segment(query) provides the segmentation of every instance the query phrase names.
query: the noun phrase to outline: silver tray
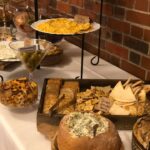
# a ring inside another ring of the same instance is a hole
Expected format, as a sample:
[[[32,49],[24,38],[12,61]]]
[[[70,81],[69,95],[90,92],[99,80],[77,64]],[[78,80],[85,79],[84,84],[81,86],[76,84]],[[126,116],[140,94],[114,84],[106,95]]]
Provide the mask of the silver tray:
[[[13,52],[15,51],[11,49],[9,45],[10,42],[8,41],[0,41],[0,47],[1,47],[0,51],[1,49],[0,54],[2,50],[5,55],[5,51],[3,51],[2,47],[4,47],[4,50],[8,48],[8,49],[7,53],[9,50],[9,57],[7,56],[8,57],[3,56],[5,57],[0,57],[0,61],[3,62],[17,62],[21,60],[16,57],[18,56],[14,57],[15,52]],[[12,53],[12,58],[10,54]]]

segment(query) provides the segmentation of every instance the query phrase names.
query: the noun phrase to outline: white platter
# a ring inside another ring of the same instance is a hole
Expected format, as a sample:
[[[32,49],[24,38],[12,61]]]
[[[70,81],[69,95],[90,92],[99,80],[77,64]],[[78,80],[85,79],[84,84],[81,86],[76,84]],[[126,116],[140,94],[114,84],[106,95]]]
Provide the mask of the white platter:
[[[6,62],[13,62],[20,61],[17,57],[17,56],[14,50],[10,48],[9,43],[11,42],[7,41],[0,41],[0,61],[3,62],[1,61]]]
[[[39,32],[48,34],[59,35],[71,35],[84,34],[96,31],[96,30],[100,29],[100,24],[99,24],[95,22],[91,23],[91,27],[92,26],[89,30],[82,31],[78,33],[73,34],[71,33],[63,34],[65,33],[58,33],[48,32],[42,31],[36,28],[37,26],[38,25],[42,23],[46,22],[50,20],[54,20],[57,18],[52,18],[54,19],[49,19],[39,20],[31,24],[31,27],[35,30]],[[68,18],[69,20],[73,20],[74,19]]]
[[[0,59],[1,62],[19,62],[21,60],[19,59],[15,58],[17,59],[13,58],[15,59],[11,58],[9,59]]]

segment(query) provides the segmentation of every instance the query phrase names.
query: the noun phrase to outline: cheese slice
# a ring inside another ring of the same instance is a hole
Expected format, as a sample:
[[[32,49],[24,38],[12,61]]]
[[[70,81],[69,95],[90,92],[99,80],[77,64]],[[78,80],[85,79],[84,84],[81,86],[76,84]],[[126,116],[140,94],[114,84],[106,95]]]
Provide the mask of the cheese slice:
[[[124,89],[122,84],[120,80],[113,89],[111,93],[110,94],[110,98],[112,98],[117,101],[122,102],[128,103],[131,102],[135,102],[136,100],[136,98],[132,91],[131,87],[129,86],[128,86]]]
[[[114,101],[115,104],[121,106],[125,106],[123,107],[127,106],[130,106],[136,104],[136,102],[126,102]]]
[[[136,100],[136,99],[135,95],[134,95],[132,90],[130,86],[127,86],[124,91],[123,95],[122,96],[122,101],[127,102],[135,102]]]
[[[122,84],[120,80],[115,86],[111,92],[109,96],[113,98],[115,100],[120,99],[122,97],[122,93],[124,93],[124,89]]]
[[[117,105],[114,103],[111,107],[109,111],[110,114],[113,115],[130,115],[130,112],[123,108],[118,105]]]

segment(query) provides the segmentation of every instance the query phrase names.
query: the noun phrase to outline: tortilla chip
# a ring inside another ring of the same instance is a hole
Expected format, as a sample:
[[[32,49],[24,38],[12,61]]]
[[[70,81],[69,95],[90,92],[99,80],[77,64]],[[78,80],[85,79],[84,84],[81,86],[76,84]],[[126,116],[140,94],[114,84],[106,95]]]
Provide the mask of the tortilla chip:
[[[132,90],[130,86],[128,86],[124,89],[122,84],[120,80],[113,89],[111,93],[110,92],[110,97],[117,101],[122,102],[135,102],[136,100],[136,99],[135,95],[134,95]]]
[[[117,105],[114,103],[111,107],[109,111],[110,114],[113,115],[130,115],[130,112],[123,108],[118,105]]]

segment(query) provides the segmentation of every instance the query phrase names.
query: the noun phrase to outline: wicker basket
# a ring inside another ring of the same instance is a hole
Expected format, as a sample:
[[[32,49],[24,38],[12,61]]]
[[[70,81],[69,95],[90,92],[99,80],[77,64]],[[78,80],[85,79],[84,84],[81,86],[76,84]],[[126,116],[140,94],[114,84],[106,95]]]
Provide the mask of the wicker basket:
[[[51,50],[50,48],[47,54],[43,60],[42,59],[41,65],[45,66],[49,66],[57,64],[62,60],[63,54],[63,50],[57,45],[53,44],[53,47],[52,45]]]
[[[41,65],[44,66],[49,66],[57,64],[61,61],[63,56],[63,52],[58,53],[53,55],[49,55],[45,56],[46,57],[42,60]]]

